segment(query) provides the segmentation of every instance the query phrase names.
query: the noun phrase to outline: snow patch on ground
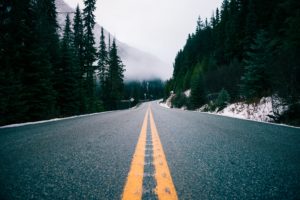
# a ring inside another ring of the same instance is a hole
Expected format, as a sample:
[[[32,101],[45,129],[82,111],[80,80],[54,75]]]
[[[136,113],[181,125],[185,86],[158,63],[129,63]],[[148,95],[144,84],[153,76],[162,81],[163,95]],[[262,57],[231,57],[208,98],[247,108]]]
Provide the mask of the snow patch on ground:
[[[222,110],[220,111],[219,112],[217,108],[216,111],[209,112],[209,113],[216,114],[224,116],[232,117],[236,118],[245,119],[264,122],[274,122],[274,117],[279,116],[288,109],[288,106],[284,105],[281,99],[277,97],[262,97],[258,103],[253,103],[249,104],[245,102],[239,102],[231,104],[230,104]],[[209,110],[209,106],[207,104],[196,110],[202,112]]]
[[[215,111],[211,111],[207,113],[237,118],[257,121],[264,122],[274,122],[274,117],[279,116],[289,109],[283,102],[283,100],[275,96],[270,97],[262,97],[258,103],[253,103],[249,104],[245,102],[239,102],[230,104],[222,110],[218,112],[218,107]],[[171,99],[175,96],[173,94],[164,102],[160,102],[160,105],[167,108],[172,108]],[[205,103],[201,108],[194,110],[200,112],[207,112],[209,109],[209,105]],[[190,90],[184,92],[185,96],[190,96]],[[182,106],[181,110],[186,110],[186,108]]]
[[[176,94],[171,94],[165,102],[161,101],[159,103],[162,107],[169,108],[173,108],[172,103],[172,101],[171,103],[173,96],[174,98]],[[191,95],[191,89],[189,89],[184,92],[183,93],[188,99]],[[179,109],[183,110],[187,110],[187,107],[185,106],[184,105],[183,107]]]
[[[158,103],[163,107],[168,108],[172,108],[172,103],[171,102],[172,98],[176,95],[175,94],[171,94],[165,102],[161,101]]]
[[[229,105],[221,111],[217,112],[217,114],[232,117],[251,120],[267,122],[274,122],[274,117],[281,114],[289,108],[287,106],[283,106],[282,103],[279,103],[280,100],[275,100],[271,98],[273,97],[262,97],[258,104],[252,103],[254,104],[247,104],[243,102],[240,102]]]
[[[166,103],[161,101],[160,103],[159,101],[159,105],[166,108],[170,108]]]
[[[209,108],[208,104],[206,104],[201,107],[195,110],[201,112],[206,112],[204,111],[209,109]]]
[[[184,92],[184,93],[186,97],[190,97],[191,95],[191,89],[189,89]]]

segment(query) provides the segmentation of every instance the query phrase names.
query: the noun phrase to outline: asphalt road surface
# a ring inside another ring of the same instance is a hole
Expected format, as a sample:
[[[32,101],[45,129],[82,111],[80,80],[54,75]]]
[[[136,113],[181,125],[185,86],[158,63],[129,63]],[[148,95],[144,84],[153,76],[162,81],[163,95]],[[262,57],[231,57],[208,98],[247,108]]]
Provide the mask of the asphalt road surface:
[[[143,104],[135,109],[105,113],[53,122],[9,128],[0,128],[0,200],[21,199],[121,199],[125,199],[125,186],[132,187],[129,176],[142,169],[144,173],[140,182],[134,181],[137,185],[142,184],[142,196],[136,199],[164,199],[163,194],[160,196],[157,188],[165,179],[156,176],[160,166],[164,166],[166,171],[163,175],[171,186],[166,186],[163,192],[173,195],[171,199],[300,199],[300,129],[242,120],[206,114],[162,108],[155,102]],[[142,158],[143,165],[135,165],[134,159]],[[156,162],[157,157],[163,159]],[[151,123],[151,114],[154,119]]]

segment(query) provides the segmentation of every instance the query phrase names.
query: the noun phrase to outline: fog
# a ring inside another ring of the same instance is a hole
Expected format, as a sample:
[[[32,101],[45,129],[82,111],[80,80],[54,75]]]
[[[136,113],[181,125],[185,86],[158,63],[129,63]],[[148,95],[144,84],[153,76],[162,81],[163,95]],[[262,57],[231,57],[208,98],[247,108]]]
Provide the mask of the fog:
[[[111,33],[116,36],[118,40],[128,44],[141,50],[152,54],[162,60],[167,65],[159,70],[162,71],[170,77],[172,72],[172,66],[176,55],[179,49],[181,49],[185,43],[188,34],[194,32],[196,27],[196,22],[199,15],[204,19],[211,17],[214,10],[221,5],[222,0],[149,0],[98,0],[95,13],[96,21],[104,27]],[[73,9],[78,3],[83,9],[83,0],[65,0]]]

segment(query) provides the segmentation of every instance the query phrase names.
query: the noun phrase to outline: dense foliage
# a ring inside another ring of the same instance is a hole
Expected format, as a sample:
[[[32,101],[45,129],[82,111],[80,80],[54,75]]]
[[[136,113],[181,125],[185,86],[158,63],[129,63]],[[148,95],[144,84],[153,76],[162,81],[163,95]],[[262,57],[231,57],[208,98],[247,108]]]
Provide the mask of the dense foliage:
[[[132,98],[134,99],[134,104],[135,104],[141,101],[152,100],[163,98],[164,94],[164,83],[159,79],[150,79],[152,80],[144,81],[129,81],[125,82],[124,95],[124,99],[128,99],[128,100]]]
[[[207,19],[203,22],[199,16],[195,33],[189,35],[183,49],[178,52],[174,64],[173,77],[167,82],[165,96],[167,96],[172,90],[178,94],[190,88],[192,89],[191,93],[192,107],[197,107],[212,100],[211,97],[217,98],[217,94],[224,89],[230,97],[231,101],[243,100],[252,101],[261,97],[276,94],[283,98],[287,104],[299,107],[300,87],[300,30],[299,26],[300,22],[300,1],[296,0],[276,0],[272,1],[250,0],[224,0],[220,9],[216,9],[213,15],[209,21]]]
[[[59,36],[59,27],[56,20],[57,14],[54,0],[46,0],[40,1],[24,0],[20,1],[2,0],[0,4],[0,63],[1,67],[0,74],[0,125],[4,124],[37,120],[63,116],[101,111],[105,109],[115,109],[117,103],[123,96],[123,78],[124,66],[120,60],[115,40],[109,49],[103,40],[98,51],[95,47],[93,31],[95,23],[94,18],[95,0],[85,0],[83,12],[77,7],[73,23],[67,14],[63,35]],[[105,83],[101,78],[100,88],[97,83],[98,77],[96,72],[102,69],[105,64]],[[104,49],[105,55],[101,55]]]

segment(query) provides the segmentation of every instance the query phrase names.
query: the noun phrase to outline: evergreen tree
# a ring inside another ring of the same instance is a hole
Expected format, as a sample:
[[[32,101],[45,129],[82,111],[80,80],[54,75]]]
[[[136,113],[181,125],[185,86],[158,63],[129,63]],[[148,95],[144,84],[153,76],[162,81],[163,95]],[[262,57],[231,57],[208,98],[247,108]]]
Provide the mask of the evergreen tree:
[[[28,6],[28,1],[17,2],[13,4],[12,1],[6,0],[0,2],[0,71],[0,117],[0,126],[9,123],[13,123],[21,121],[25,113],[23,97],[23,90],[22,79],[23,71],[21,66],[18,62],[20,59],[20,48],[24,49],[21,44],[22,40],[19,40],[19,38],[23,38],[23,36],[28,34],[28,32],[22,32],[28,30],[27,27],[21,26],[20,22],[26,18],[26,15],[18,11],[24,7],[24,6]]]
[[[248,99],[256,97],[261,97],[268,94],[270,89],[270,80],[268,74],[268,63],[270,59],[267,36],[265,31],[260,31],[257,36],[249,51],[247,53],[248,58],[244,60],[245,66],[245,71],[242,77],[241,81],[241,94]]]
[[[75,13],[73,25],[74,37],[74,44],[75,54],[78,60],[81,69],[81,73],[83,76],[84,72],[84,40],[83,25],[81,13],[79,6],[80,5],[77,5]]]
[[[278,9],[276,17],[273,23],[272,31],[274,35],[272,42],[272,53],[273,57],[270,64],[272,67],[271,75],[272,81],[272,90],[282,98],[294,107],[293,104],[298,105],[295,107],[300,107],[298,102],[300,97],[300,38],[300,30],[299,26],[300,22],[300,2],[295,0],[287,0],[284,4],[280,4]]]
[[[194,75],[191,85],[191,101],[190,99],[191,107],[194,109],[201,107],[204,103],[205,104],[206,99],[205,98],[205,91],[202,74],[200,73],[196,74],[198,75]]]
[[[217,110],[221,110],[224,109],[229,102],[230,100],[230,96],[228,92],[223,88],[218,94],[218,96],[215,102],[215,106],[219,109]]]
[[[65,47],[69,48],[73,47],[74,35],[72,31],[70,25],[71,27],[71,24],[69,14],[66,15],[65,24],[64,31],[62,40],[63,46],[67,46]]]
[[[230,64],[230,60],[234,59],[235,57],[240,58],[242,57],[240,49],[243,47],[241,45],[240,47],[241,35],[239,29],[243,28],[239,26],[239,20],[240,22],[239,15],[239,11],[238,7],[237,0],[231,0],[229,4],[228,19],[228,20],[226,24],[226,31],[225,50],[225,54],[226,58],[229,62]]]
[[[84,31],[84,38],[85,58],[85,63],[86,71],[88,74],[88,76],[92,76],[94,70],[93,65],[93,63],[96,59],[96,50],[94,46],[95,45],[95,41],[93,31],[95,23],[95,17],[93,13],[94,12],[96,8],[95,9],[96,0],[86,0],[84,1],[85,7],[83,11]]]
[[[206,30],[209,26],[208,19],[206,17],[205,22],[205,28]]]
[[[100,45],[98,55],[98,65],[100,81],[101,86],[102,90],[102,92],[104,91],[105,83],[106,80],[108,75],[108,66],[107,68],[108,60],[108,55],[107,48],[105,42],[105,37],[103,27],[101,27]]]
[[[246,17],[245,30],[245,39],[244,43],[246,51],[250,49],[247,49],[253,41],[255,37],[255,34],[257,30],[257,17],[255,12],[255,8],[254,5],[253,0],[249,0],[247,8],[248,9]]]
[[[23,28],[28,29],[21,41],[23,42],[24,49],[20,49],[21,56],[18,62],[23,67],[23,74],[22,79],[23,87],[23,97],[25,113],[24,114],[23,120],[27,121],[51,118],[51,117],[55,116],[56,112],[55,104],[56,93],[53,87],[53,69],[57,62],[54,62],[54,58],[58,55],[53,51],[58,40],[55,8],[54,1],[47,0],[49,1],[30,1],[23,11],[26,16],[23,22]]]
[[[40,37],[39,35],[43,48],[44,46],[47,50],[47,54],[49,54],[49,62],[51,63],[52,67],[51,66],[52,75],[51,77],[54,89],[57,90],[57,84],[56,73],[59,73],[60,64],[59,63],[60,59],[60,55],[58,50],[59,48],[59,37],[58,32],[59,26],[57,22],[57,14],[56,9],[55,0],[45,0],[41,1],[31,1],[30,0],[31,4],[36,4],[36,14],[38,19],[37,23],[41,23],[36,25],[40,26],[38,30]]]
[[[215,28],[217,24],[216,21],[215,15],[213,11],[212,17],[211,15],[210,23],[212,24],[210,24],[212,28]]]
[[[121,100],[123,93],[123,85],[124,71],[124,66],[119,56],[118,55],[116,43],[114,38],[111,48],[109,52],[109,56],[108,67],[109,65],[108,72],[108,79],[106,84],[109,89],[109,93],[108,98],[109,96],[109,102],[105,102],[105,104],[106,108],[111,109],[116,109],[118,101]]]
[[[78,80],[80,76],[80,71],[78,63],[76,63],[73,43],[74,37],[72,30],[71,32],[69,15],[67,15],[61,47],[61,58],[60,67],[61,65],[59,76],[60,81],[59,84],[60,86],[58,90],[58,105],[60,109],[60,115],[66,116],[80,113],[79,112],[80,92],[80,85]]]
[[[229,18],[229,1],[227,0],[223,0],[221,10],[221,21],[226,24]]]
[[[220,15],[218,7],[216,10],[216,19],[215,17],[216,21],[216,23],[217,25],[220,21]]]
[[[197,21],[196,34],[197,34],[205,27],[202,20],[200,16],[199,16]]]
[[[215,55],[217,60],[219,64],[228,64],[228,61],[226,57],[226,51],[225,53],[226,48],[225,46],[225,42],[227,38],[226,35],[227,29],[227,25],[229,18],[229,1],[227,0],[223,0],[219,18],[220,18],[219,21],[216,32],[216,44],[215,46],[217,47],[215,51]]]
[[[112,50],[111,49],[111,36],[109,32],[108,45],[108,51]]]
[[[80,75],[78,78],[80,94],[80,112],[83,113],[87,112],[87,96],[86,89],[87,91],[86,84],[86,79],[83,78],[86,73],[85,67],[84,44],[84,35],[83,31],[84,31],[82,16],[79,6],[80,5],[77,5],[75,13],[73,25],[74,37],[74,42],[73,40],[74,46],[75,58],[76,62],[79,66],[80,70]]]
[[[87,100],[87,111],[90,112],[94,112],[96,109],[95,86],[94,73],[95,68],[94,68],[93,64],[96,59],[96,50],[94,46],[95,44],[94,36],[93,31],[95,23],[95,17],[93,13],[95,9],[96,0],[86,0],[84,1],[85,7],[83,11],[84,31],[84,65],[86,77],[85,84]]]

